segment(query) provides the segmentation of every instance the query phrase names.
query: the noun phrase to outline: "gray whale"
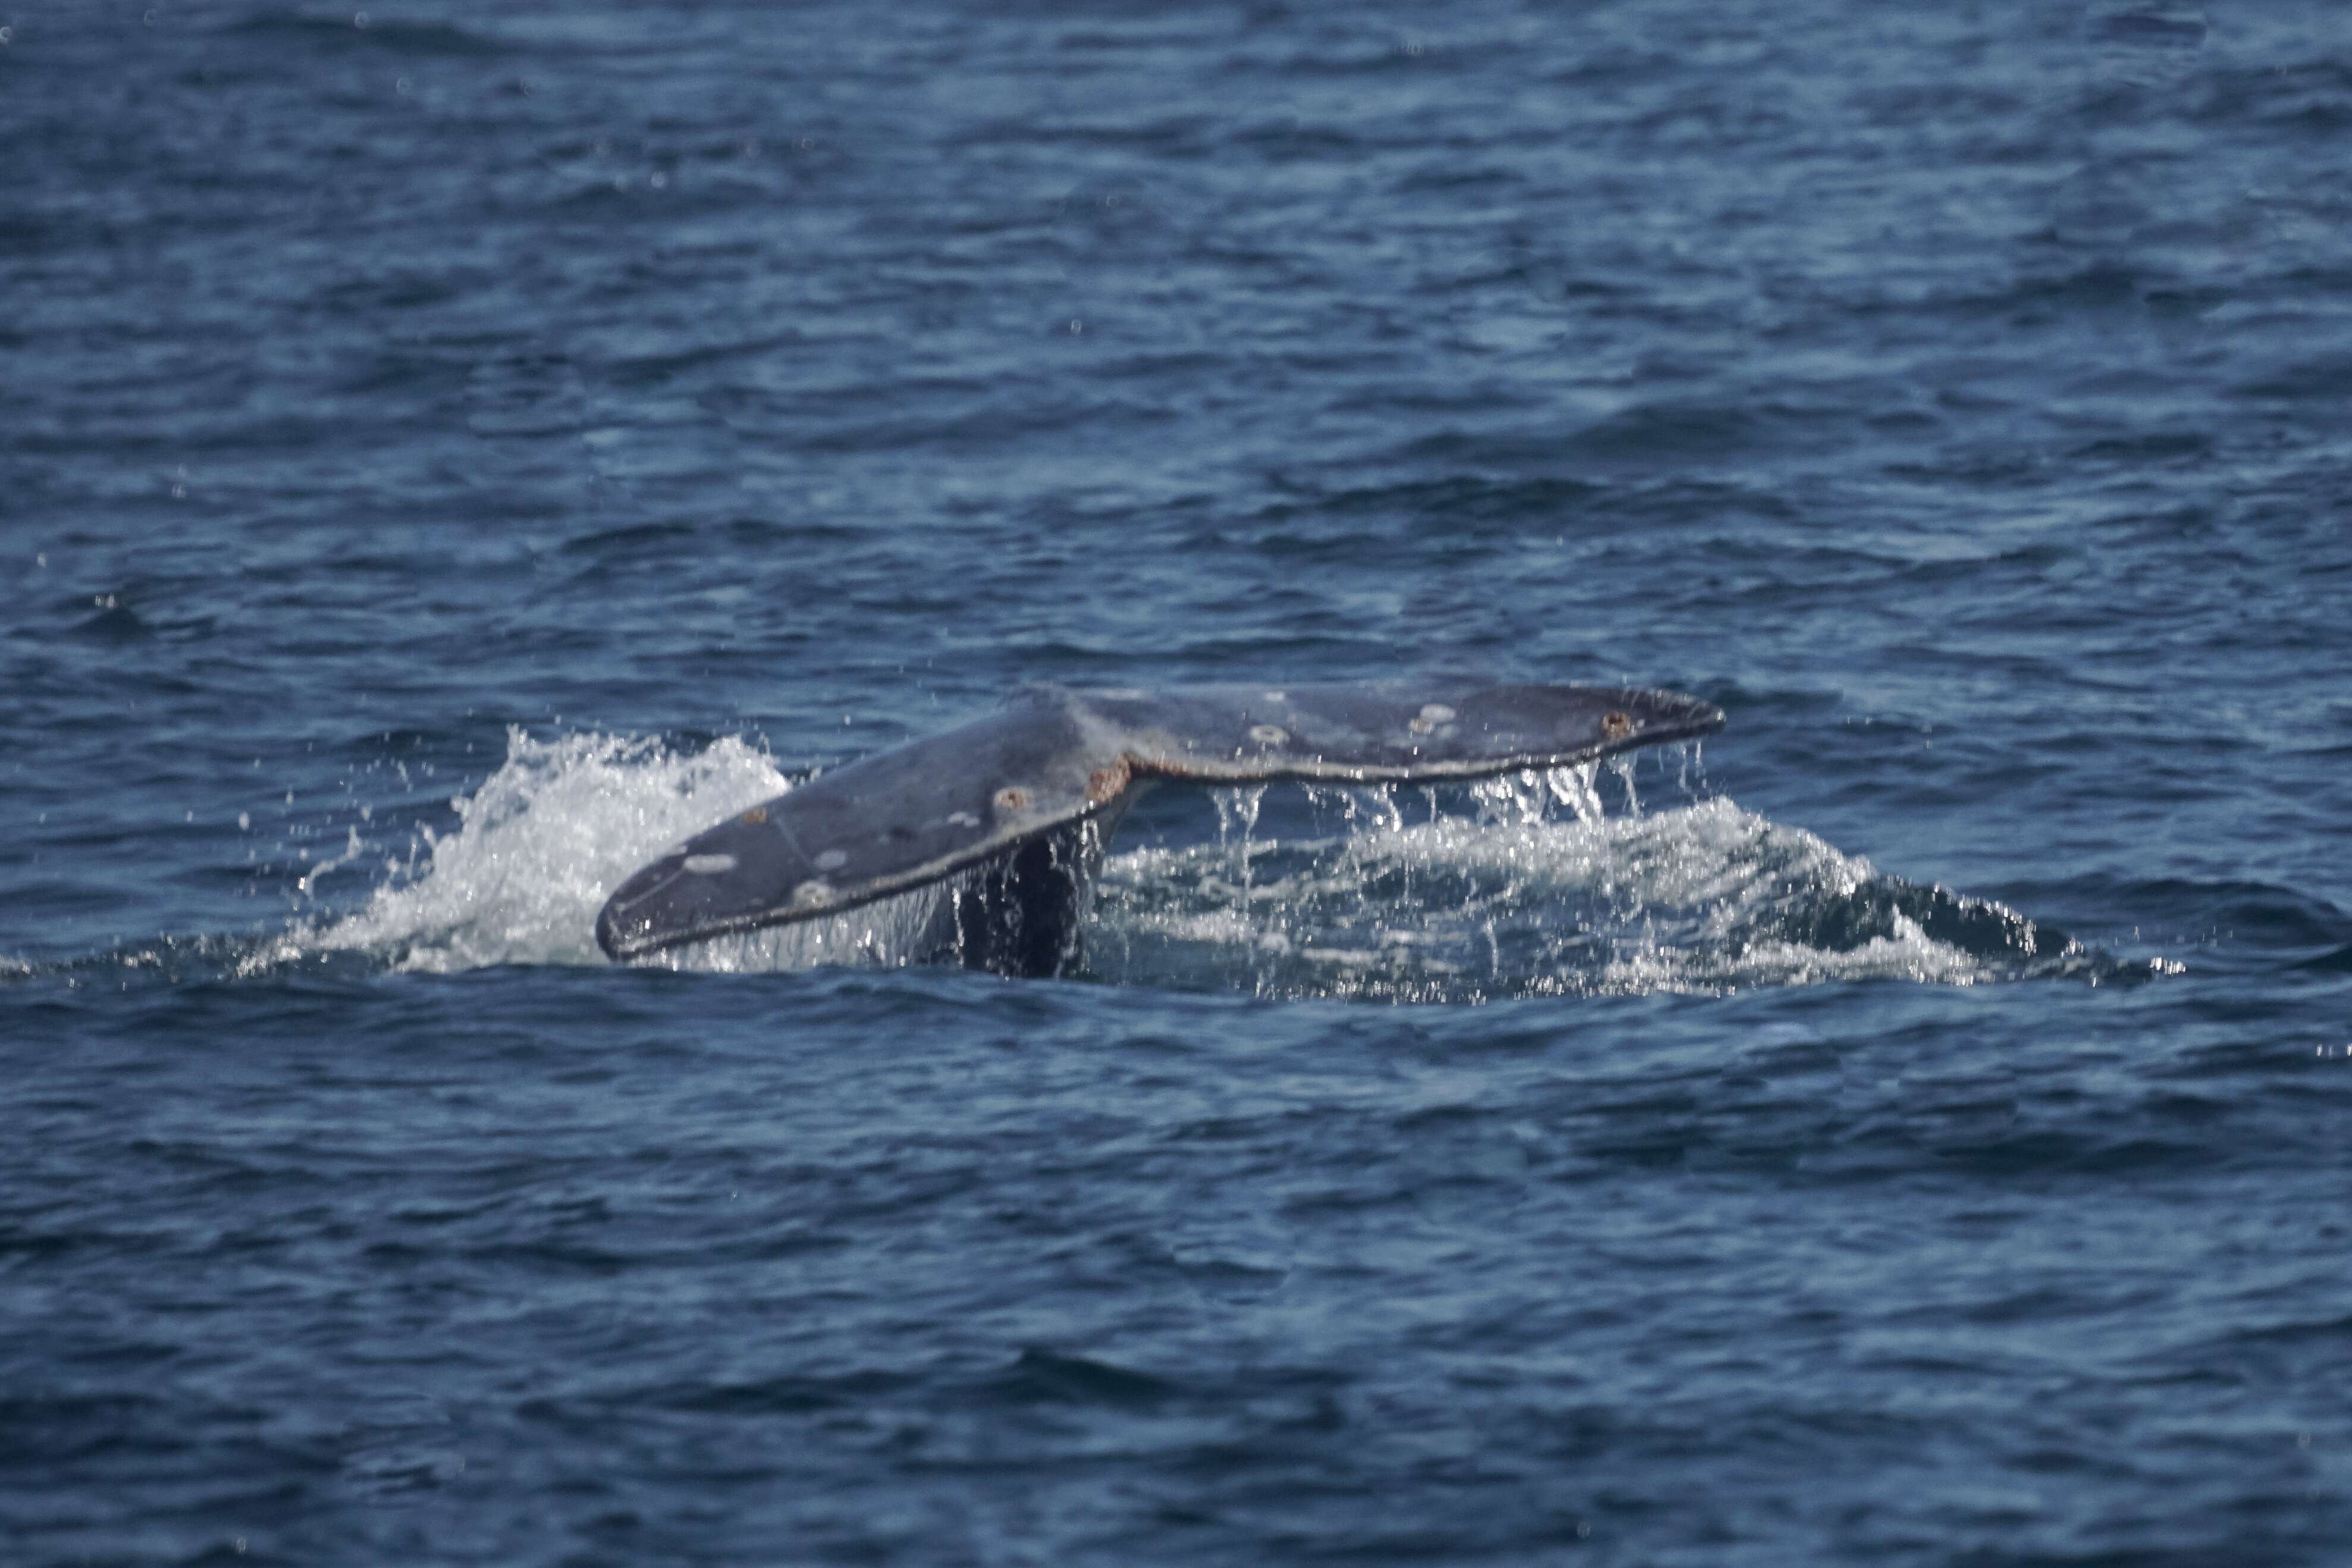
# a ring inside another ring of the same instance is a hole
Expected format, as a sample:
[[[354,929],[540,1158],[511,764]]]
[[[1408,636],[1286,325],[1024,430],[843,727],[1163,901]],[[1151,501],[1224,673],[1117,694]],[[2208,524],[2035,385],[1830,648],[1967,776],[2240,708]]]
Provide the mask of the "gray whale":
[[[1348,784],[1469,781],[1524,768],[1558,767],[1716,731],[1725,721],[1719,708],[1677,693],[1646,689],[1429,680],[1370,685],[1191,687],[1155,692],[1027,687],[990,716],[833,771],[698,834],[629,877],[602,907],[594,929],[600,947],[616,962],[733,932],[827,917],[929,884],[957,879],[931,957],[1011,975],[1052,975],[1074,960],[1085,886],[1121,815],[1140,792],[1163,782],[1222,787],[1286,781]]]

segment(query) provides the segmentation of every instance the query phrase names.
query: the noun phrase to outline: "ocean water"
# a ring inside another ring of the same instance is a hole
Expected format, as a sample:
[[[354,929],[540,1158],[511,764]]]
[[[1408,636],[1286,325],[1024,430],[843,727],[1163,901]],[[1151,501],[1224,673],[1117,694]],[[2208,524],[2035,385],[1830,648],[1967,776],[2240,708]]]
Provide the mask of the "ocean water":
[[[9,1563],[1299,1563],[2332,1564],[2352,1556],[2352,29],[2333,0],[1885,6],[1817,0],[1323,6],[18,0],[0,6],[0,1529]],[[918,908],[616,968],[590,935],[608,889],[680,837],[842,763],[983,712],[1014,685],[1397,679],[1444,672],[1675,687],[1727,710],[1722,735],[1615,768],[1457,789],[1157,795],[1120,831],[1071,978],[1030,983],[900,963]]]

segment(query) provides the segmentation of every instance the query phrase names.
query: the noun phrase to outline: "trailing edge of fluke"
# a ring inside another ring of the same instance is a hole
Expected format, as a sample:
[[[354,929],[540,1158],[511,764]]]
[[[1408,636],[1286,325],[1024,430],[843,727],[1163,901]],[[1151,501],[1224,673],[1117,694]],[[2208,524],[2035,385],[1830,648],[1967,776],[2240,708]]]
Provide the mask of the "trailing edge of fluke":
[[[1219,786],[1287,781],[1350,784],[1468,781],[1517,770],[1578,764],[1635,748],[1700,736],[1722,728],[1724,713],[1706,702],[1663,690],[1435,680],[1368,685],[1192,687],[1156,692],[1028,687],[988,717],[837,769],[699,833],[628,878],[604,906],[595,923],[598,944],[616,961],[730,933],[822,918],[947,879],[959,879],[929,955],[1010,974],[1053,974],[1073,958],[1084,883],[1124,808],[1145,788],[1162,782]]]

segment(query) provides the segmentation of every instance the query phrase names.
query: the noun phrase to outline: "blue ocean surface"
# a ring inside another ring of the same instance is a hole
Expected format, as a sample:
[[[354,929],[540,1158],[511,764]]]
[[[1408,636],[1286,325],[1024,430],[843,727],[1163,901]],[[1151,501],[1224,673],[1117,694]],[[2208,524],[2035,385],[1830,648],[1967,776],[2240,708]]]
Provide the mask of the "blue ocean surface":
[[[2326,1565],[2352,1562],[2352,36],[2340,0],[1861,5],[1854,0],[1165,5],[22,0],[0,7],[0,1550],[6,1563],[1439,1563]],[[619,879],[690,833],[847,762],[985,713],[1017,687],[1402,680],[1447,675],[1669,687],[1722,706],[1722,734],[1604,767],[1434,789],[1161,791],[1122,827],[1086,917],[1079,970],[1036,982],[910,963],[877,904],[813,948],[745,942],[611,964],[592,921]]]

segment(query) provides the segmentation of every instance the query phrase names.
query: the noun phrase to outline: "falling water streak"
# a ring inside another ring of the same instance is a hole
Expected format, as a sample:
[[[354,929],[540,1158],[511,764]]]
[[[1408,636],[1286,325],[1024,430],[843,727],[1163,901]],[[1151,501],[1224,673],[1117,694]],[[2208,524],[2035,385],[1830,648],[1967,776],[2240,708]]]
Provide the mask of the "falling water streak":
[[[1675,744],[1673,749],[1677,763],[1676,786],[1685,797],[1695,797],[1705,789],[1706,780],[1703,759],[1703,740],[1696,739]]]
[[[1265,786],[1259,784],[1233,792],[1233,808],[1241,828],[1238,847],[1237,884],[1240,888],[1243,905],[1246,909],[1251,896],[1251,856],[1253,837],[1258,821]]]
[[[1255,834],[1266,786],[1260,784],[1217,793],[1221,846],[1225,843],[1229,826],[1239,827],[1231,843],[1233,885],[1236,890],[1235,907],[1244,930],[1251,932],[1250,956],[1253,993],[1263,994],[1266,978],[1261,955],[1273,945],[1272,933],[1257,930],[1257,912],[1253,904],[1253,877],[1251,860]]]
[[[1622,754],[1609,760],[1609,769],[1621,784],[1625,793],[1628,816],[1638,817],[1642,815],[1642,807],[1636,790],[1634,777],[1634,758],[1630,754]]]
[[[1546,775],[1547,784],[1556,798],[1568,805],[1580,822],[1589,826],[1600,824],[1604,812],[1596,787],[1597,763],[1589,762],[1551,769]]]
[[[1471,784],[1470,791],[1480,821],[1502,826],[1521,826],[1547,820],[1550,801],[1540,773],[1532,769],[1524,769],[1514,774],[1500,775]]]

